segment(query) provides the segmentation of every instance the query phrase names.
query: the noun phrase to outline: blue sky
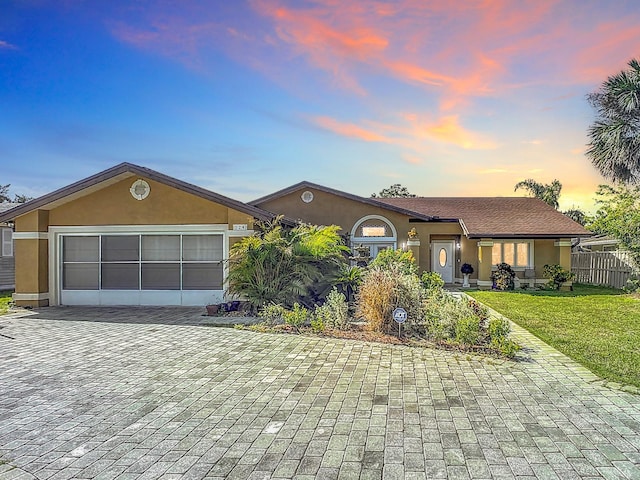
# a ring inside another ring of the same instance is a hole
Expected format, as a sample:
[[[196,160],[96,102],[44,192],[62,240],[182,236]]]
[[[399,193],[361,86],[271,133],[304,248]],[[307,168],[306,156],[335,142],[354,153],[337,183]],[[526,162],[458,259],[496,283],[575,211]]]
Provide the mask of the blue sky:
[[[560,208],[576,206],[591,209],[593,193],[602,179],[585,158],[586,131],[594,116],[584,97],[640,53],[640,10],[635,1],[485,1],[451,2],[409,0],[360,2],[348,0],[146,1],[24,0],[0,4],[0,158],[3,166],[0,184],[12,183],[12,192],[38,196],[127,160],[242,200],[251,200],[304,179],[365,196],[398,182],[423,196],[513,195],[514,184],[530,177],[545,183],[557,178],[564,186]]]

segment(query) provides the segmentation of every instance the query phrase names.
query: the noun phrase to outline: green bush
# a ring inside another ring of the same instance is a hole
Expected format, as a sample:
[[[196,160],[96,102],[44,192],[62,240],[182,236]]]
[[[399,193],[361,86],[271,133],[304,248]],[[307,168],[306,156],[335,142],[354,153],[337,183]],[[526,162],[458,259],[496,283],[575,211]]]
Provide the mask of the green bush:
[[[638,275],[632,275],[627,281],[626,285],[622,288],[624,289],[625,293],[632,293],[640,291],[640,279]]]
[[[566,270],[558,264],[546,264],[543,268],[543,273],[545,277],[550,278],[549,282],[546,284],[552,289],[559,290],[563,283],[575,279],[575,274],[571,272]]]
[[[502,317],[492,317],[489,321],[488,328],[488,332],[490,341],[505,339],[507,338],[509,334],[511,329],[508,321]]]
[[[316,311],[311,317],[310,324],[313,332],[316,333],[321,333],[325,331],[326,325],[324,319],[322,315],[318,315]]]
[[[424,271],[421,277],[421,282],[424,288],[428,290],[434,289],[438,289],[443,287],[445,283],[439,273],[435,272],[428,272]]]
[[[502,317],[492,317],[489,321],[488,328],[489,342],[491,347],[508,357],[513,357],[521,348],[518,344],[508,338],[511,331],[511,328],[508,320]]]
[[[460,317],[455,326],[455,338],[457,342],[466,345],[474,345],[478,343],[480,338],[480,318],[474,315]]]
[[[413,275],[417,274],[418,268],[415,262],[415,259],[411,251],[405,251],[401,249],[396,249],[388,248],[379,252],[377,256],[370,262],[369,266],[370,268],[387,269],[393,268],[394,270],[406,275]]]
[[[264,306],[258,314],[258,317],[264,319],[265,323],[272,326],[284,321],[285,308],[281,305],[277,304],[270,304],[265,306]]]
[[[311,305],[322,299],[332,287],[332,282],[338,275],[345,262],[344,253],[347,249],[342,243],[337,226],[322,227],[302,224],[292,228],[286,228],[279,224],[279,219],[271,224],[259,223],[255,226],[259,232],[249,237],[244,237],[231,247],[229,256],[228,293],[247,299],[254,309],[269,303],[281,304],[290,307],[297,302]]]
[[[349,325],[349,307],[345,296],[334,288],[327,296],[325,302],[322,306],[317,306],[315,310],[315,316],[321,318],[325,325],[333,328],[344,329],[348,329]]]
[[[516,274],[512,269],[510,265],[506,263],[501,263],[497,265],[497,271],[493,272],[491,276],[495,289],[503,291],[506,290],[514,290],[514,279]]]
[[[304,325],[307,320],[309,313],[307,309],[296,302],[293,307],[293,309],[284,312],[284,320],[286,324],[292,326],[298,330]]]
[[[474,313],[465,301],[456,298],[444,290],[429,290],[425,302],[425,314],[423,324],[426,336],[431,339],[437,341],[450,341],[456,338],[458,323],[466,318],[474,316]]]

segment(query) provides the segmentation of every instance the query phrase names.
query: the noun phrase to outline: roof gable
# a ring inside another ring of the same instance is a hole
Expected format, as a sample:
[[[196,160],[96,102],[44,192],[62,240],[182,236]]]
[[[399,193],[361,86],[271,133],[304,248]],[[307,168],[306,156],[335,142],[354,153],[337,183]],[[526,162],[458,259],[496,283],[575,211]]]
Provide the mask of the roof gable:
[[[318,190],[326,193],[331,194],[354,201],[396,212],[421,220],[430,221],[431,217],[418,212],[412,211],[401,206],[385,203],[380,201],[376,198],[363,197],[346,192],[321,185],[306,181],[303,181],[268,195],[249,202],[250,205],[258,206],[285,196],[300,190],[307,188]]]
[[[129,163],[122,163],[55,191],[0,213],[0,222],[11,220],[37,209],[50,209],[68,202],[77,199],[127,178],[137,176],[149,179],[236,210],[262,220],[270,219],[273,215],[259,208],[230,198],[150,169]]]

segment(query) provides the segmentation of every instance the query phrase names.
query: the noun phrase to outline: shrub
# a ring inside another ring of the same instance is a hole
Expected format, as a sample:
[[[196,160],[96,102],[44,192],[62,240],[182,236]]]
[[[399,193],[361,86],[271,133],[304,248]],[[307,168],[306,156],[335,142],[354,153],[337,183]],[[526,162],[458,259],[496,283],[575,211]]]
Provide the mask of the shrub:
[[[490,341],[498,340],[507,338],[510,332],[510,325],[508,321],[502,317],[492,317],[489,322],[488,330]]]
[[[391,264],[387,269],[373,268],[368,271],[358,293],[356,303],[356,316],[367,321],[369,330],[386,333],[390,333],[395,323],[392,318],[392,313],[395,308],[402,307],[407,311],[408,317],[405,327],[409,330],[422,322],[424,311],[422,302],[424,293],[417,275],[405,273],[401,266]]]
[[[474,315],[470,315],[468,316],[461,316],[455,326],[455,338],[457,342],[466,345],[474,345],[479,342],[480,334],[480,318]]]
[[[553,289],[559,290],[561,286],[564,282],[571,281],[575,278],[575,274],[571,272],[566,270],[558,264],[546,264],[543,268],[543,273],[545,277],[550,278],[549,282],[546,284],[551,288],[555,288]]]
[[[639,292],[640,290],[640,278],[636,275],[632,275],[627,281],[626,286],[622,288],[625,292],[626,293],[630,293]]]
[[[521,348],[518,344],[508,338],[511,328],[508,320],[502,317],[492,317],[489,321],[488,329],[489,341],[491,347],[508,357],[513,357]]]
[[[428,290],[435,289],[441,289],[445,283],[439,273],[435,272],[428,272],[424,271],[421,277],[421,282],[424,288]]]
[[[307,319],[309,312],[307,309],[296,302],[294,305],[292,310],[285,311],[283,315],[285,323],[293,327],[299,331],[300,327],[304,325]]]
[[[456,332],[458,323],[465,318],[472,317],[474,313],[465,301],[459,300],[443,290],[434,289],[429,291],[425,303],[425,315],[423,325],[426,335],[430,338],[437,341],[448,340],[452,340],[456,338]]]
[[[313,315],[312,316],[310,322],[311,327],[313,332],[316,333],[321,333],[325,330],[326,326],[324,319],[321,315],[317,315],[317,313]]]
[[[505,290],[514,290],[514,278],[516,274],[512,269],[510,265],[506,263],[501,263],[497,265],[497,271],[493,272],[491,276],[495,289],[504,291]]]
[[[326,312],[323,316],[327,325],[333,328],[346,329],[349,327],[349,307],[345,295],[339,292],[334,288],[327,296],[324,305],[315,309],[319,308]]]
[[[371,268],[388,269],[393,268],[406,275],[417,274],[418,269],[412,252],[399,249],[395,250],[391,248],[380,251],[374,260],[372,260],[369,265]]]
[[[480,318],[481,322],[485,322],[489,317],[489,312],[488,308],[473,299],[469,299],[468,304],[469,308],[474,312],[474,314]]]
[[[271,224],[261,223],[257,224],[258,233],[249,237],[244,237],[231,247],[229,256],[228,293],[244,298],[255,308],[270,303],[282,304],[289,307],[296,302],[312,304],[326,295],[331,287],[331,282],[338,274],[340,268],[345,262],[343,254],[346,249],[338,233],[339,227],[335,226],[321,227],[303,224],[290,229],[280,225],[278,219]]]
[[[341,269],[335,281],[336,285],[340,290],[346,296],[347,302],[351,302],[355,293],[362,281],[363,274],[363,270],[361,267],[344,265]]]
[[[466,274],[473,274],[474,270],[473,266],[472,265],[468,263],[464,263],[461,267],[461,273]]]
[[[284,321],[285,308],[281,305],[277,304],[270,304],[263,307],[261,311],[258,313],[258,317],[262,318],[269,325],[274,325],[280,323]]]

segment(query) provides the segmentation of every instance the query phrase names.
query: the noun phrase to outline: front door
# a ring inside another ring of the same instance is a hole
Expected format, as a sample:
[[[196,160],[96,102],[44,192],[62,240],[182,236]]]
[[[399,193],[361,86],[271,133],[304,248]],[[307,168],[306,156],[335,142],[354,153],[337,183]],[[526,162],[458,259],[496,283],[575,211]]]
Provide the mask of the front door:
[[[454,250],[455,242],[451,240],[452,241],[436,241],[432,242],[432,271],[440,274],[445,283],[453,283],[454,279]]]

